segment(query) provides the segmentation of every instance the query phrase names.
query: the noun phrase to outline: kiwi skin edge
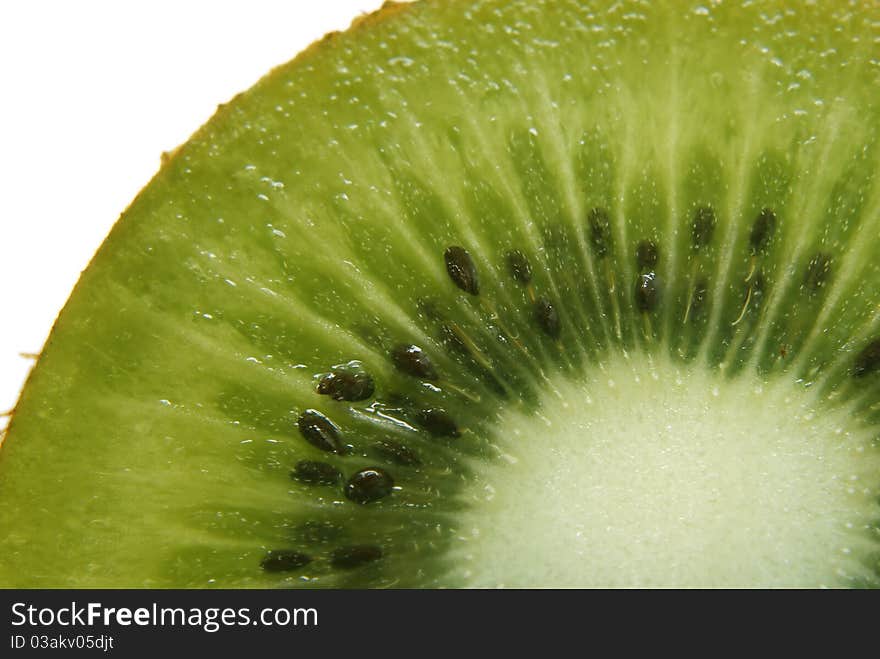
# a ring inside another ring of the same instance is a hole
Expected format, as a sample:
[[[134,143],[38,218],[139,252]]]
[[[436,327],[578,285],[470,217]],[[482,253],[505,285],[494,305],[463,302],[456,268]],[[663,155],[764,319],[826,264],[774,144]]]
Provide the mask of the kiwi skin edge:
[[[348,29],[343,32],[337,30],[331,31],[308,46],[289,62],[276,67],[262,79],[268,81],[281,70],[296,63],[302,63],[313,57],[321,58],[322,48],[330,48],[342,34],[352,34],[361,29],[368,29],[371,24],[386,20],[406,9],[413,2],[396,2],[392,0],[386,0],[380,9],[359,15],[353,19]],[[246,92],[240,92],[228,101],[218,105],[214,114],[184,143],[174,148],[162,152],[161,157],[162,169],[172,166],[181,151],[190,140],[197,138],[207,126],[222,118],[225,109],[232,104]],[[0,447],[3,444],[15,414],[16,405],[2,414],[10,418],[7,426],[0,430]],[[37,366],[40,357],[47,347],[52,334],[52,330],[41,352],[22,354],[24,358],[33,359],[35,363],[31,371]],[[56,317],[55,323],[63,313],[67,301]],[[141,193],[152,185],[152,180],[142,188]],[[67,302],[74,297],[75,286]],[[129,209],[126,209],[119,217],[124,217]],[[93,258],[83,272],[88,270],[94,258]],[[159,171],[153,181],[163,172]],[[22,391],[28,387],[26,381]],[[129,208],[137,201],[133,200]],[[111,236],[115,225],[111,230]]]
[[[755,65],[756,102],[749,115],[723,78],[705,81],[683,62],[681,72],[697,91],[713,92],[728,103],[713,104],[691,89],[677,89],[704,115],[707,128],[665,139],[675,108],[657,110],[662,136],[618,143],[599,103],[576,137],[586,145],[579,152],[562,139],[582,115],[570,105],[546,100],[593,97],[565,92],[565,55],[553,55],[552,35],[601,58],[592,45],[551,29],[558,18],[584,18],[573,4],[531,18],[520,3],[486,3],[470,8],[488,22],[494,7],[511,11],[545,37],[529,59],[547,70],[543,87],[500,55],[485,60],[486,75],[518,79],[523,92],[489,91],[479,98],[509,124],[505,132],[453,115],[458,89],[406,110],[447,130],[438,146],[411,125],[396,124],[400,140],[384,143],[380,129],[349,121],[367,142],[329,134],[346,145],[306,159],[306,133],[283,133],[286,157],[328,174],[311,188],[281,176],[262,145],[240,162],[234,154],[262,122],[270,139],[281,123],[269,108],[287,88],[325,95],[349,81],[374,108],[390,102],[387,87],[352,81],[337,65],[380,56],[384,40],[415,48],[430,19],[446,29],[465,2],[387,5],[343,34],[333,32],[228,104],[173,154],[116,225],[62,312],[14,412],[0,458],[0,497],[39,502],[30,519],[8,509],[0,523],[16,530],[1,545],[17,575],[0,571],[0,583],[35,585],[433,586],[560,585],[529,582],[525,556],[540,564],[554,545],[532,541],[559,528],[547,508],[597,515],[575,499],[609,472],[626,475],[661,463],[619,461],[634,427],[612,432],[619,419],[631,416],[668,421],[669,411],[713,410],[694,422],[704,438],[723,432],[743,401],[771,410],[735,424],[733,436],[750,450],[717,453],[729,465],[776,465],[747,441],[778,421],[795,439],[775,453],[818,454],[841,478],[859,483],[819,499],[804,483],[825,477],[806,461],[778,485],[795,507],[833,502],[848,511],[816,545],[829,546],[827,565],[809,551],[795,556],[817,570],[775,575],[768,585],[876,585],[876,397],[871,288],[880,278],[859,239],[877,230],[876,155],[877,71],[853,66],[844,81],[834,81],[835,67],[778,41],[779,59],[816,65],[791,71],[802,85],[843,100],[793,120],[801,106],[774,92],[787,76],[744,47],[744,65]],[[679,545],[689,570],[645,571],[634,585],[755,585],[748,570],[714,573]],[[375,382],[375,396],[359,402],[320,396],[316,379],[356,359]],[[503,462],[532,453],[536,443],[517,445],[511,436],[544,437],[540,415],[559,427],[593,428],[585,437],[563,430],[548,436],[567,459],[532,481],[543,454],[532,455],[525,473]],[[593,538],[590,557],[649,543],[651,525],[621,504],[615,521],[628,531],[604,544]],[[37,542],[53,518],[67,540],[81,537],[76,520],[89,519],[97,526],[68,568]],[[770,562],[803,544],[784,515],[761,527]],[[449,280],[442,257],[453,246],[479,277],[479,287]],[[679,56],[659,22],[626,28]],[[308,442],[296,420],[313,408],[329,442]],[[681,28],[682,42],[699,34],[690,15],[658,8],[659,17]],[[389,357],[402,347],[419,349],[432,368],[406,369]],[[505,256],[521,250],[533,271],[528,281],[511,281]],[[628,585],[609,573],[575,573],[563,585]],[[751,144],[717,106],[750,120],[743,132],[766,146],[739,158],[735,147]],[[313,467],[316,483],[300,484],[289,474],[301,457],[329,467]],[[542,501],[524,527],[513,524],[516,492],[532,494],[519,508]],[[349,206],[332,159],[343,168],[356,163]],[[748,242],[768,207],[774,214],[770,238]],[[125,555],[133,534],[158,549],[155,556]],[[806,172],[820,162],[839,172],[808,186]],[[492,549],[511,573],[467,558]],[[214,223],[219,214],[242,237],[236,249]],[[415,165],[429,161],[451,181],[448,190]],[[368,257],[384,237],[395,256],[383,263]],[[817,134],[823,158],[797,139],[800,130]],[[351,258],[370,285],[349,276],[338,253]],[[212,190],[217,181],[230,182],[248,202]],[[604,483],[626,495],[645,477]],[[413,72],[390,86],[424,92]],[[636,245],[653,241],[658,255],[639,262]],[[160,371],[164,363],[180,363],[179,387]],[[592,459],[611,467],[581,485]],[[478,528],[497,542],[469,539],[459,526]],[[462,28],[464,41],[488,48],[479,31]],[[82,481],[66,502],[48,491]],[[718,8],[721,41],[736,28]],[[392,231],[359,216],[378,217],[389,208]],[[646,83],[642,98],[657,101],[663,85]],[[662,167],[681,156],[689,160],[682,175]],[[779,20],[804,28],[805,18],[781,12]],[[527,123],[502,107],[534,109]],[[100,438],[79,415],[109,426]],[[341,108],[338,121],[374,115]],[[638,102],[627,130],[640,136]],[[369,184],[387,191],[390,202],[369,196]],[[517,52],[518,41],[497,41],[500,52]],[[582,468],[548,488],[570,463]],[[127,510],[146,492],[158,502]],[[420,53],[436,70],[445,64],[433,53]],[[492,174],[489,155],[513,177]],[[44,468],[36,464],[35,442],[44,444]],[[850,64],[866,47],[850,41]],[[733,132],[729,142],[716,138],[719,124]],[[730,514],[743,528],[763,522]],[[342,228],[359,234],[359,245],[346,242]],[[579,413],[598,400],[601,409],[591,417]],[[774,132],[768,118],[776,108],[782,118]],[[330,483],[335,468],[345,475],[343,486]],[[595,451],[577,458],[586,440]],[[106,401],[84,394],[92,385]],[[593,76],[573,82],[589,89]]]

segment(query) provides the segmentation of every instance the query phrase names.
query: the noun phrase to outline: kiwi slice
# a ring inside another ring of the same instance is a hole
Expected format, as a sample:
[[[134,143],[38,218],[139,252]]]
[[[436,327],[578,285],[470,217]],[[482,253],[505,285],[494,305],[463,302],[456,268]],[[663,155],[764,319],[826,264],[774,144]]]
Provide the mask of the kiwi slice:
[[[876,177],[880,160],[880,16],[874,3],[678,3],[428,0],[385,9],[322,41],[227,105],[166,163],[112,231],[65,307],[18,404],[0,455],[0,583],[7,586],[305,587],[686,586],[876,586],[880,580],[880,305],[880,186]]]

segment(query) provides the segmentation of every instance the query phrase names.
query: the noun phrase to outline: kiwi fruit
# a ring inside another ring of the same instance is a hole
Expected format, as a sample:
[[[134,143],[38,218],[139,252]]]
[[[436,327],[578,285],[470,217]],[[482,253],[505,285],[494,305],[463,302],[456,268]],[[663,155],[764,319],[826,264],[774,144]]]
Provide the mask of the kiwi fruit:
[[[880,584],[880,263],[875,256],[880,224],[880,13],[875,3],[672,3],[506,0],[426,0],[389,6],[332,34],[228,104],[169,160],[117,223],[62,311],[13,415],[0,455],[0,584],[16,587],[556,587],[663,586],[866,587]]]

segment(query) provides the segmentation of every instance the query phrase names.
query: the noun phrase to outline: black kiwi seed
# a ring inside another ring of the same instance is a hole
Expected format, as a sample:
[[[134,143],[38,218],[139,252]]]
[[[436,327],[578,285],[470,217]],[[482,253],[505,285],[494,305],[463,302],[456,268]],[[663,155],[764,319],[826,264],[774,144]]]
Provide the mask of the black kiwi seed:
[[[302,436],[312,445],[322,450],[342,454],[346,453],[346,448],[341,439],[339,430],[326,416],[314,409],[308,409],[299,416],[298,427]]]
[[[274,573],[292,571],[303,567],[309,564],[312,560],[310,556],[296,551],[288,550],[273,550],[268,552],[261,562],[261,566],[264,571]]]
[[[536,322],[545,334],[554,339],[558,339],[561,333],[561,325],[558,312],[555,307],[546,296],[539,296],[534,303],[534,314]]]
[[[395,348],[391,353],[392,359],[395,365],[400,371],[412,376],[425,380],[433,381],[438,379],[438,374],[432,362],[425,352],[419,346],[411,345],[401,345]]]
[[[419,411],[418,415],[418,424],[435,437],[449,437],[456,438],[460,436],[460,432],[457,424],[448,412],[440,408],[430,408]]]
[[[350,500],[359,504],[366,504],[377,501],[389,495],[393,488],[393,479],[389,474],[380,468],[374,467],[368,467],[357,472],[348,479],[345,488],[345,496]]]
[[[334,485],[338,483],[342,480],[342,472],[332,465],[319,461],[303,460],[298,462],[290,475],[293,480],[310,485]]]
[[[852,372],[854,377],[859,378],[863,377],[880,370],[880,338],[877,338],[867,345],[858,355],[855,360]]]
[[[637,307],[641,312],[651,312],[655,310],[659,302],[659,288],[656,276],[654,272],[648,272],[638,276],[635,289],[635,299]]]
[[[417,466],[421,465],[421,461],[416,453],[408,447],[396,441],[387,439],[377,442],[376,448],[379,453],[391,461],[402,466]]]
[[[763,208],[753,223],[750,235],[750,247],[752,255],[757,255],[765,250],[774,232],[777,220],[775,212],[768,208]]]
[[[610,218],[608,212],[602,208],[594,208],[589,212],[588,221],[589,235],[590,241],[596,254],[600,258],[605,257],[609,252],[611,245]]]
[[[692,227],[692,246],[695,251],[699,251],[710,243],[713,236],[716,223],[716,218],[714,210],[711,206],[703,206],[696,209],[694,213]]]
[[[352,546],[341,547],[333,551],[331,558],[331,564],[334,568],[341,569],[353,569],[382,558],[383,552],[380,547],[373,545],[356,545]]]
[[[639,272],[644,273],[649,272],[654,270],[657,264],[659,258],[659,254],[657,246],[653,241],[647,240],[643,240],[637,245],[636,254],[636,259]]]
[[[520,250],[514,250],[507,253],[507,261],[510,273],[514,280],[523,285],[529,284],[532,277],[531,265],[527,257]]]
[[[811,259],[807,265],[804,276],[803,283],[809,292],[816,292],[824,286],[828,282],[831,272],[831,256],[823,252],[817,252]]]
[[[334,400],[355,401],[366,400],[372,396],[375,388],[373,378],[363,367],[360,362],[353,361],[346,364],[338,365],[331,368],[331,372],[325,375],[320,379],[317,390],[319,394],[331,396]]]
[[[479,284],[478,277],[475,265],[469,253],[463,248],[459,246],[451,246],[446,249],[444,254],[447,271],[450,277],[457,287],[466,292],[472,295],[478,295],[479,291]]]

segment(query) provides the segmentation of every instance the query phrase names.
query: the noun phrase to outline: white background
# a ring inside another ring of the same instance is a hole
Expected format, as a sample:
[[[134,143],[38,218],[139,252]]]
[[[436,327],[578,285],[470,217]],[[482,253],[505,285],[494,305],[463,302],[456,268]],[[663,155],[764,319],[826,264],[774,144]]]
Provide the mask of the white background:
[[[32,362],[19,354],[39,352],[57,315],[80,274],[121,212],[158,169],[160,154],[181,144],[212,115],[217,105],[246,89],[276,65],[285,62],[328,31],[346,28],[357,14],[378,9],[382,0],[324,0],[320,2],[268,0],[228,1],[154,0],[134,3],[91,0],[30,0],[0,3],[0,413],[12,408]]]

